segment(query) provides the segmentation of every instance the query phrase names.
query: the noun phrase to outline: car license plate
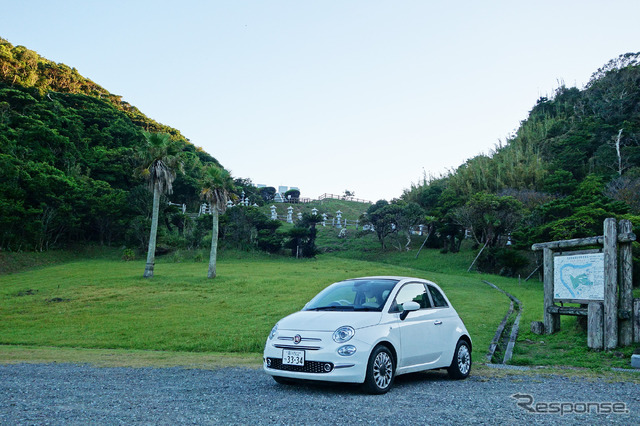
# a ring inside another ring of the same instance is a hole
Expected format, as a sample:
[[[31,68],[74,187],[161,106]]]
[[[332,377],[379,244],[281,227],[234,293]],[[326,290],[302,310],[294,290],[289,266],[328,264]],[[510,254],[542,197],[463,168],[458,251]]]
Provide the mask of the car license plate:
[[[304,366],[305,358],[305,350],[288,350],[284,349],[283,352],[282,363],[287,365]]]

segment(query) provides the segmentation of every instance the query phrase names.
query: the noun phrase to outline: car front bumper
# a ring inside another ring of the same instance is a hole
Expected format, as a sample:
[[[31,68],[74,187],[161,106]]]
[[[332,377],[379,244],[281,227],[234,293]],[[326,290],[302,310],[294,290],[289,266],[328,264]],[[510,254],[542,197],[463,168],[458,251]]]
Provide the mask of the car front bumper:
[[[343,344],[338,344],[330,340],[332,335],[318,336],[314,344],[296,346],[279,339],[268,340],[265,347],[263,361],[263,369],[268,374],[285,378],[334,382],[357,383],[364,383],[367,365],[371,346],[355,339]],[[305,350],[305,359],[303,367],[283,364],[283,353],[284,349]],[[349,356],[338,355],[338,349],[345,345],[355,346],[356,352]]]

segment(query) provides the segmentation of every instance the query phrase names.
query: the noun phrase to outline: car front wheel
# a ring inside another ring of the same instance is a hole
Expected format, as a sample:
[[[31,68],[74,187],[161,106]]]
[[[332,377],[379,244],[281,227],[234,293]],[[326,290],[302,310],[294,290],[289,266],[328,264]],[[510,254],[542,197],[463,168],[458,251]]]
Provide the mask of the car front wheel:
[[[368,361],[366,377],[364,384],[364,387],[367,392],[374,394],[381,394],[385,393],[391,388],[395,374],[394,358],[390,350],[384,346],[378,346],[373,351]]]
[[[471,367],[471,352],[469,344],[464,340],[459,340],[457,344],[452,362],[448,370],[449,377],[455,380],[465,379],[469,375]]]

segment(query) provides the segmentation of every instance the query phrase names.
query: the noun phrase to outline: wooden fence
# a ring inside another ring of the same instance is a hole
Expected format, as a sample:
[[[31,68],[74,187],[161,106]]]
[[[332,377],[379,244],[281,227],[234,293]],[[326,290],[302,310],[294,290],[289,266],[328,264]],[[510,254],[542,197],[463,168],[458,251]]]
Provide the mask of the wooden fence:
[[[318,197],[318,201],[320,201],[326,199],[335,199],[347,201],[352,201],[356,202],[370,204],[374,204],[370,201],[353,197],[344,196],[326,193]]]

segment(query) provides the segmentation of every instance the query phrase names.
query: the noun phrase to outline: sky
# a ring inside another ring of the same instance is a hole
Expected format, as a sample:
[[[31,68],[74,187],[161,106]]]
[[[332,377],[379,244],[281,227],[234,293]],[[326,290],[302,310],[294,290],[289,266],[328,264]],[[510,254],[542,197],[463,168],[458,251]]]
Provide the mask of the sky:
[[[242,0],[213,1],[117,0],[0,0],[0,36],[15,45],[22,45],[55,62],[75,67],[80,73],[135,106],[152,119],[176,129],[215,158],[236,177],[250,178],[255,185],[299,187],[302,197],[316,198],[325,193],[342,195],[347,189],[363,200],[400,198],[404,190],[428,177],[436,177],[455,169],[472,157],[490,152],[512,135],[541,96],[551,96],[560,84],[583,88],[595,70],[623,53],[640,51],[639,0],[436,1],[326,0],[322,1]]]

